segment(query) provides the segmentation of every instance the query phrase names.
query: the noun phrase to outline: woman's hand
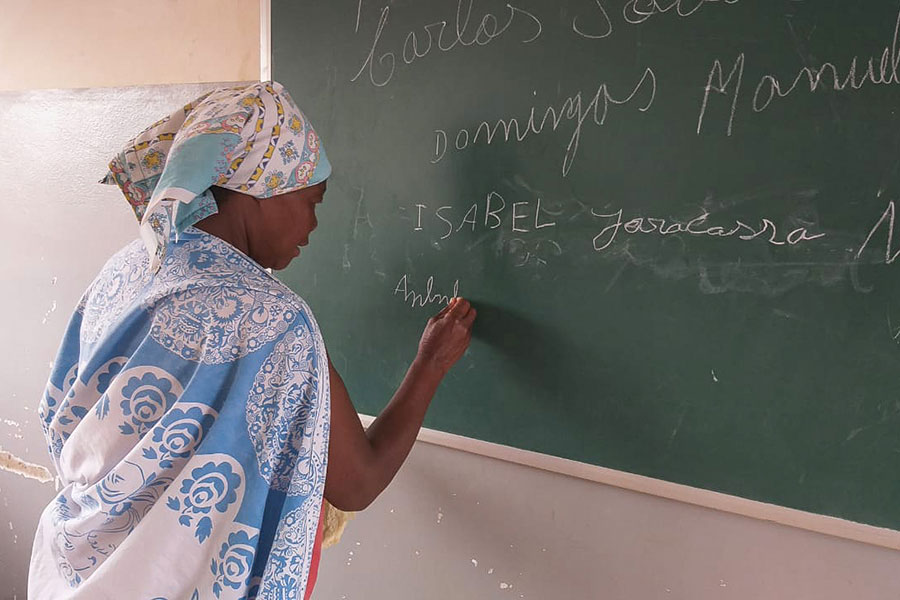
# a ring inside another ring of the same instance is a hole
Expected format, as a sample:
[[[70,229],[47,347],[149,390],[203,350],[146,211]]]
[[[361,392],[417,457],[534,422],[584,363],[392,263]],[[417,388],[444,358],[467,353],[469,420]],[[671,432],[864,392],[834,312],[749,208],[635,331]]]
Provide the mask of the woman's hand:
[[[476,316],[476,311],[467,300],[455,296],[440,312],[428,321],[420,341],[416,360],[421,361],[439,370],[441,375],[445,375],[464,353],[470,342],[473,323]]]
[[[362,510],[377,497],[393,478],[411,449],[433,396],[443,377],[468,347],[476,312],[466,300],[454,297],[446,307],[428,321],[419,344],[418,353],[394,396],[375,421],[364,431],[341,378],[329,360],[328,364],[331,388],[331,424],[328,463],[324,495],[333,506],[346,511]]]

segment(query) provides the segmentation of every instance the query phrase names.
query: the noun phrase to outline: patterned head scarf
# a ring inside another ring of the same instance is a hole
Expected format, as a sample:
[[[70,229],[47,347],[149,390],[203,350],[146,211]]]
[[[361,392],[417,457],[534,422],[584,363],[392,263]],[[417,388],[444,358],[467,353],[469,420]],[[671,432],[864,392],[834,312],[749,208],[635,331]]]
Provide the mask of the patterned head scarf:
[[[163,260],[172,225],[177,235],[198,221],[218,211],[210,187],[214,185],[260,198],[266,198],[322,183],[331,174],[331,168],[316,132],[285,89],[278,82],[262,82],[241,87],[213,90],[152,125],[132,140],[109,163],[109,171],[101,183],[118,184],[140,223],[141,234],[150,255],[150,268],[156,272]]]

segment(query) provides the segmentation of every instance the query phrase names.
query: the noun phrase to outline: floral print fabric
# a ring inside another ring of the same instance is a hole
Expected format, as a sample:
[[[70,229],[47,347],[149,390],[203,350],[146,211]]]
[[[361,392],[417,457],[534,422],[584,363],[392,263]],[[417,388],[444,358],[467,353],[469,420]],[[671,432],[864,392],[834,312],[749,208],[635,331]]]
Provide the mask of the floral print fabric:
[[[40,406],[40,417],[62,489],[41,516],[34,545],[29,584],[29,599],[126,597],[146,600],[304,598],[321,510],[326,469],[330,402],[326,353],[318,327],[305,302],[228,243],[191,227],[171,243],[158,273],[151,273],[143,244],[136,240],[112,258],[86,292],[69,325]]]
[[[141,224],[141,234],[150,255],[150,269],[156,271],[161,263],[173,224],[177,234],[218,210],[209,187],[218,186],[260,198],[286,193],[318,184],[330,175],[331,167],[317,134],[285,89],[275,81],[210,91],[152,125],[132,140],[109,162],[109,171],[102,182],[119,186]]]

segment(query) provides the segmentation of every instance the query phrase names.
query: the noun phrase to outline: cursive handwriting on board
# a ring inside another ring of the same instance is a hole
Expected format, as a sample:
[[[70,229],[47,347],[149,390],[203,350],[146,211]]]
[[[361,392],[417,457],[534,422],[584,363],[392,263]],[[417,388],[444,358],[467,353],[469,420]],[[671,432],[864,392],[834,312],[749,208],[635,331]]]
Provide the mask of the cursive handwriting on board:
[[[558,173],[566,179],[576,159],[587,172],[591,167],[584,154],[592,128],[585,125],[619,127],[623,116],[650,112],[654,105],[672,101],[663,88],[676,79],[664,70],[664,62],[655,63],[640,54],[640,36],[634,61],[603,55],[604,41],[622,26],[637,27],[662,20],[701,23],[695,15],[724,10],[739,16],[735,0],[577,0],[572,11],[562,10],[558,19],[549,17],[550,9],[516,0],[445,0],[443,19],[427,14],[420,24],[399,29],[398,6],[384,4],[364,17],[360,1],[355,29],[365,48],[354,61],[352,81],[384,88],[403,70],[434,63],[440,55],[471,50],[476,61],[475,53],[503,37],[502,50],[506,54],[533,42],[535,50],[548,42],[544,23],[562,25],[564,35],[581,37],[572,46],[598,48],[588,84],[562,91],[564,83],[558,82],[555,95],[527,87],[500,106],[488,101],[473,118],[447,110],[424,138],[433,152],[422,152],[420,158],[435,165],[466,152],[535,143],[534,137],[557,139],[561,162]],[[515,257],[515,266],[543,265],[575,247],[602,254],[605,262],[638,246],[649,258],[656,247],[680,245],[703,251],[707,244],[686,244],[688,239],[730,240],[743,251],[753,242],[757,247],[814,248],[834,256],[856,263],[878,254],[877,261],[892,265],[900,255],[900,248],[894,248],[895,201],[890,201],[860,246],[859,239],[837,230],[824,231],[815,218],[774,217],[767,208],[764,216],[736,219],[702,209],[681,220],[621,208],[583,208],[575,244],[566,229],[573,218],[546,208],[556,205],[536,193],[524,201],[512,201],[493,190],[480,201],[458,206],[425,200],[413,206],[412,231],[426,233],[435,249],[463,240],[467,251],[489,239],[490,245]],[[818,61],[798,40],[789,14],[786,19],[800,59],[781,70],[761,62],[772,53],[728,44],[707,56],[686,85],[688,113],[686,126],[697,135],[715,133],[733,136],[743,114],[760,114],[801,95],[821,93],[822,101],[833,102],[833,96],[900,85],[900,12],[894,4],[872,49]],[[416,291],[404,274],[393,293],[415,307],[441,301],[446,294],[434,293],[432,277]],[[798,265],[828,266],[810,260],[805,250],[795,250]],[[602,149],[592,154],[591,160],[603,160]],[[881,253],[883,236],[887,238],[883,259]],[[551,167],[557,159],[549,152]],[[676,243],[659,243],[661,237]]]
[[[636,25],[643,23],[654,16],[671,12],[679,17],[691,17],[707,4],[736,4],[740,0],[630,0],[623,5],[622,14],[623,19],[627,24]],[[592,0],[596,10],[592,18],[594,22],[590,24],[591,31],[582,23],[579,27],[579,14],[572,19],[572,30],[580,36],[589,39],[603,39],[612,35],[614,28],[610,14],[601,0]]]
[[[403,301],[413,307],[424,307],[432,303],[443,304],[449,304],[450,299],[459,295],[459,280],[457,279],[453,285],[452,292],[448,294],[439,293],[434,290],[434,276],[429,276],[427,280],[424,292],[416,292],[411,286],[408,275],[404,274],[398,282],[393,291],[393,295],[402,294]]]
[[[435,129],[435,155],[431,162],[437,164],[444,156],[448,149],[462,151],[481,142],[491,145],[502,129],[502,141],[522,142],[531,135],[539,135],[548,126],[551,131],[556,131],[563,119],[576,122],[562,161],[562,177],[567,175],[578,151],[582,130],[589,116],[597,127],[604,125],[611,107],[625,105],[638,98],[644,101],[638,106],[638,112],[646,112],[653,104],[656,94],[656,77],[652,69],[647,67],[638,81],[627,95],[613,95],[607,83],[600,83],[590,100],[585,106],[581,90],[566,98],[558,108],[550,105],[545,108],[539,122],[536,117],[536,108],[533,104],[527,117],[522,125],[517,117],[499,118],[493,124],[486,121],[481,122],[473,128],[460,128],[453,137],[453,143],[449,145],[447,130]]]
[[[420,31],[413,30],[407,33],[400,55],[404,64],[411,65],[417,60],[425,57],[435,49],[440,52],[448,52],[456,48],[476,45],[485,46],[506,33],[516,19],[529,21],[532,32],[521,43],[529,43],[535,40],[541,35],[542,27],[540,20],[529,12],[507,3],[508,14],[503,25],[497,16],[489,12],[485,13],[475,27],[471,27],[474,0],[458,0],[453,29],[448,31],[448,23],[445,19],[424,25]],[[390,6],[385,6],[382,10],[376,27],[374,39],[368,54],[358,71],[350,81],[355,82],[367,69],[370,82],[377,87],[386,86],[394,76],[397,63],[395,50],[387,51],[377,56],[379,42],[389,18]]]
[[[841,69],[832,62],[823,62],[819,67],[803,66],[791,80],[783,81],[771,73],[764,75],[759,79],[752,96],[751,108],[756,113],[761,113],[770,107],[776,99],[783,99],[802,89],[812,92],[824,89],[840,92],[858,91],[868,84],[879,86],[900,84],[900,20],[900,11],[897,12],[891,42],[885,45],[879,58],[872,56],[861,61],[858,55],[852,57],[846,69]],[[696,132],[700,134],[703,127],[711,92],[732,98],[726,131],[728,136],[732,135],[735,115],[742,90],[746,60],[745,53],[739,53],[726,74],[721,59],[716,58],[709,72],[699,113]]]
[[[635,217],[623,223],[623,209],[613,213],[601,214],[592,209],[592,216],[608,220],[602,230],[592,240],[594,250],[600,252],[610,247],[621,230],[630,235],[640,234],[665,236],[678,233],[691,235],[724,238],[735,237],[743,242],[759,238],[773,245],[795,245],[824,237],[825,233],[810,234],[806,227],[796,227],[781,238],[774,222],[767,218],[762,218],[758,226],[752,226],[737,220],[727,226],[708,226],[709,213],[705,210],[698,216],[686,222],[668,221],[664,218],[652,217]]]
[[[888,204],[885,210],[872,228],[856,254],[856,260],[860,258],[873,237],[886,222],[887,226],[887,232],[886,245],[884,259],[884,264],[889,265],[893,263],[900,255],[900,250],[894,252],[893,238],[894,234],[896,213],[895,203],[892,199]]]
[[[672,12],[680,17],[690,17],[706,6],[712,4],[736,4],[740,0],[629,0],[624,6],[622,11],[624,20],[630,24],[641,24],[656,15]]]
[[[465,210],[449,205],[433,208],[417,202],[412,231],[435,232],[441,242],[465,230],[475,233],[500,230],[502,234],[520,237],[524,234],[537,234],[543,237],[555,231],[559,223],[568,223],[580,217],[585,211],[571,211],[553,203],[554,210],[547,210],[541,197],[528,201],[508,202],[498,191],[490,191],[481,202],[475,202]],[[664,237],[677,234],[715,238],[732,238],[746,242],[757,240],[776,246],[792,246],[826,237],[825,232],[811,232],[811,224],[780,229],[771,218],[761,217],[757,223],[749,224],[736,218],[723,225],[710,223],[710,212],[704,209],[695,217],[683,221],[651,216],[634,216],[626,221],[624,208],[608,213],[593,208],[588,211],[592,217],[601,220],[600,229],[590,241],[594,251],[601,252],[611,247],[619,235],[651,235]],[[890,224],[888,244],[890,248],[894,221],[894,206],[892,202],[870,234],[869,239],[885,221]],[[889,263],[900,255],[899,251],[891,256]],[[859,252],[865,249],[868,238]]]

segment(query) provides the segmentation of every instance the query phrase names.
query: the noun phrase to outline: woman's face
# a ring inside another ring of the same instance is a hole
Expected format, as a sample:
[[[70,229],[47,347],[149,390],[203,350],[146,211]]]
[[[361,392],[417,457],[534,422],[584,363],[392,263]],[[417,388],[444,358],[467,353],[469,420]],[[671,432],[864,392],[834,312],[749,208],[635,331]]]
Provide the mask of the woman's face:
[[[318,224],[315,212],[316,206],[322,202],[326,188],[326,181],[311,187],[259,200],[255,217],[247,226],[249,256],[262,266],[278,270],[286,268],[290,262],[300,254],[300,247],[308,245],[310,234],[314,231]]]

